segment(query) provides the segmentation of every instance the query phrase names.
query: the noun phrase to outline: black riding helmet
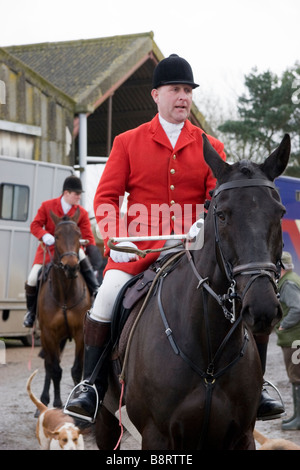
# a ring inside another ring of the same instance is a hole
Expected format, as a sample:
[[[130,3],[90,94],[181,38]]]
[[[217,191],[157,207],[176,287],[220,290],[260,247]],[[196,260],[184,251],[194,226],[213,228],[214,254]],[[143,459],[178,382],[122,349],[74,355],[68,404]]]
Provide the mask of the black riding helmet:
[[[66,190],[71,192],[73,191],[79,193],[84,192],[82,188],[82,184],[80,178],[77,177],[73,175],[66,178],[63,185],[63,192]]]
[[[158,63],[154,70],[153,77],[153,88],[157,88],[164,85],[173,84],[185,84],[190,85],[193,89],[199,86],[198,84],[194,83],[194,79],[192,69],[189,63],[184,59],[180,57],[176,54],[171,54],[169,57],[164,59]]]

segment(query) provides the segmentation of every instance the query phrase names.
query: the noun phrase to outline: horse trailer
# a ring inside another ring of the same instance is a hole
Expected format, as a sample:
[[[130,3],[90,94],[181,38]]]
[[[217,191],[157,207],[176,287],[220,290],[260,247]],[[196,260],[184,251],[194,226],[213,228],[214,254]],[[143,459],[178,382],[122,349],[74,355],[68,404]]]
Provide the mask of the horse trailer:
[[[1,248],[0,281],[0,337],[21,338],[24,344],[31,344],[31,330],[22,326],[26,308],[24,285],[32,265],[38,241],[30,234],[30,224],[42,202],[61,195],[64,179],[74,173],[72,167],[12,157],[0,156],[0,244]]]

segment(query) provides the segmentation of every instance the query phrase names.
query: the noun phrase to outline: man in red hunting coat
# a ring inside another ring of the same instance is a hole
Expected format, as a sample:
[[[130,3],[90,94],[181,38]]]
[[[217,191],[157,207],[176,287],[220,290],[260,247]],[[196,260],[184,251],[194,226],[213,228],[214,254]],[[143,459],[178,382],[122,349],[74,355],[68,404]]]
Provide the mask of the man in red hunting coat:
[[[28,310],[24,319],[24,327],[32,327],[36,318],[37,281],[38,273],[43,263],[49,263],[53,257],[54,251],[54,237],[55,225],[50,215],[50,211],[54,212],[58,217],[63,217],[63,215],[73,216],[78,208],[80,209],[80,214],[78,222],[82,238],[88,240],[89,243],[86,248],[87,257],[83,249],[79,249],[80,270],[84,277],[90,292],[94,297],[99,286],[94,271],[96,271],[99,264],[99,257],[101,265],[101,254],[96,246],[89,219],[88,213],[79,203],[82,191],[81,180],[75,176],[70,176],[64,181],[62,195],[57,198],[43,202],[30,226],[31,232],[37,239],[41,241],[48,247],[45,251],[40,243],[37,249],[32,268],[29,274],[25,287],[27,306]]]
[[[84,375],[85,381],[74,389],[65,408],[66,412],[89,420],[94,416],[96,400],[94,390],[86,385],[109,339],[112,313],[115,300],[121,288],[135,275],[145,270],[159,257],[159,253],[152,253],[141,259],[136,254],[110,250],[107,246],[107,242],[110,237],[126,236],[148,236],[191,233],[191,238],[197,234],[199,222],[199,214],[203,212],[203,205],[206,199],[210,199],[210,191],[215,187],[216,181],[204,159],[203,150],[203,130],[192,124],[188,119],[192,104],[192,91],[198,86],[194,81],[192,69],[187,61],[173,53],[157,65],[154,71],[152,97],[157,106],[158,113],[151,121],[117,136],[94,198],[94,208],[96,219],[106,247],[106,253],[109,257],[103,281],[92,309],[87,315],[85,321],[85,348]],[[174,240],[141,241],[135,244],[129,241],[121,242],[118,246],[137,247],[142,250],[162,248],[165,244],[176,250]],[[105,361],[95,383],[101,403],[107,388],[107,361]],[[209,141],[223,159],[225,159],[224,147],[222,143],[208,134]],[[129,193],[125,217],[121,217],[121,207],[125,192]]]

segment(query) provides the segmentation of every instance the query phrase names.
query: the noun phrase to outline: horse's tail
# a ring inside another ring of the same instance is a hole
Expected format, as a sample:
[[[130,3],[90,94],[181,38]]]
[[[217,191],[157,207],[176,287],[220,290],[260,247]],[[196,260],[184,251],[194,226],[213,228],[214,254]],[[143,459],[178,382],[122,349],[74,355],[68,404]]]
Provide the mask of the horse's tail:
[[[263,445],[267,440],[267,438],[260,433],[260,432],[255,429],[254,428],[253,434],[254,438],[259,444]]]
[[[27,392],[29,396],[32,401],[36,406],[41,413],[47,410],[47,406],[45,405],[32,393],[31,388],[31,383],[38,370],[35,370],[28,379],[26,387],[27,388]]]

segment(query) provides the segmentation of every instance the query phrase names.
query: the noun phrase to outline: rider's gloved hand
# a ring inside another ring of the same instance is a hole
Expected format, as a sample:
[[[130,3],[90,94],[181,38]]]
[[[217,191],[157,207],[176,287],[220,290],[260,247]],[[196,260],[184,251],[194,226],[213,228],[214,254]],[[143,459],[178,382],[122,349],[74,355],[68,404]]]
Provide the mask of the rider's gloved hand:
[[[47,233],[43,235],[42,239],[45,245],[50,246],[54,244],[55,243],[55,239],[54,236],[48,233]]]
[[[110,256],[114,262],[118,263],[125,262],[135,261],[139,259],[138,255],[134,253],[130,253],[118,251],[111,249],[110,252]],[[116,245],[118,247],[128,247],[137,249],[137,247],[134,243],[130,242],[121,242]]]
[[[188,237],[190,240],[194,239],[198,235],[200,231],[203,226],[204,222],[204,219],[202,218],[200,218],[191,226],[188,233]]]

